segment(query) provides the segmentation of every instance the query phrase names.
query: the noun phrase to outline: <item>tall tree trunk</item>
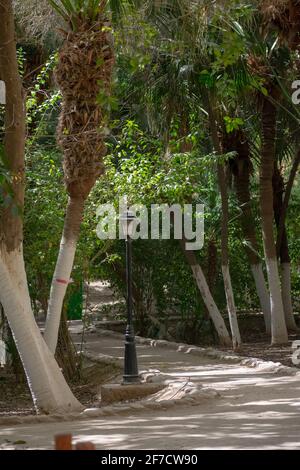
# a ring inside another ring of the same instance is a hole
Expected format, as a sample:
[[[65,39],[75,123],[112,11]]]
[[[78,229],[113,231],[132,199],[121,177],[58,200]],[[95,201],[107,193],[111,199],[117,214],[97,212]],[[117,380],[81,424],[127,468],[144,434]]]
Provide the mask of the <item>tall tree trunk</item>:
[[[70,197],[68,203],[66,211],[63,234],[56,266],[52,281],[44,336],[46,342],[50,350],[55,354],[58,339],[58,335],[62,309],[65,296],[70,279],[76,251],[77,242],[79,237],[80,229],[84,208],[84,199],[79,197]]]
[[[228,227],[229,221],[228,192],[228,176],[225,165],[218,163],[217,166],[217,172],[222,204],[222,219],[221,236],[222,258],[222,271],[229,318],[232,336],[233,349],[238,349],[241,345],[241,340],[234,297],[231,280],[229,264],[229,254],[228,250],[229,236],[229,231]],[[210,129],[214,149],[217,154],[222,155],[223,153],[220,138],[218,132],[218,124],[216,116],[216,111],[213,102],[209,100],[208,108]]]
[[[180,139],[180,152],[184,153],[188,152],[192,152],[193,146],[192,142],[188,140],[188,136],[190,132],[189,116],[186,112],[182,112],[180,119],[179,135]]]
[[[25,270],[22,247],[23,237],[23,227],[21,215],[14,212],[12,207],[17,207],[20,214],[24,206],[24,181],[25,177],[24,158],[25,136],[25,109],[22,86],[18,70],[15,37],[13,12],[11,0],[1,0],[0,7],[1,26],[0,31],[0,74],[6,85],[6,100],[4,150],[6,164],[11,176],[14,197],[11,206],[7,208],[1,208],[0,235],[0,301],[4,308],[20,356],[22,361],[34,403],[40,411],[73,411],[83,408],[73,395],[66,382],[53,356],[47,347],[36,323],[32,312]]]
[[[244,237],[246,241],[245,249],[251,269],[260,303],[264,317],[266,330],[267,334],[271,335],[271,320],[270,297],[266,283],[259,252],[254,219],[251,206],[250,181],[250,176],[252,168],[250,157],[249,143],[243,133],[238,131],[224,137],[225,148],[227,152],[236,151],[238,155],[230,161],[230,167],[233,174],[234,184],[238,202],[241,210],[241,225]]]
[[[283,200],[281,210],[280,217],[278,225],[277,242],[276,244],[277,248],[277,255],[281,245],[282,237],[285,226],[285,222],[289,203],[293,187],[300,163],[300,149],[296,155],[293,163],[288,182],[286,186]]]
[[[262,142],[260,172],[260,205],[265,256],[268,276],[271,306],[271,322],[272,344],[278,344],[287,343],[288,337],[285,321],[277,259],[275,242],[273,224],[274,219],[273,198],[273,190],[272,181],[274,169],[275,155],[276,131],[276,107],[268,98],[264,98],[262,113]],[[271,96],[275,97],[275,91],[271,89]]]
[[[292,288],[291,281],[291,262],[289,254],[288,241],[286,231],[284,231],[282,241],[280,253],[281,270],[282,288],[282,296],[285,318],[286,324],[288,331],[295,332],[300,331],[295,321],[293,313],[292,295],[291,288]]]
[[[65,308],[63,311],[61,317],[56,355],[55,357],[63,373],[67,380],[72,380],[76,382],[80,379],[82,370],[81,369],[82,358],[77,354],[77,350],[74,344],[68,327],[67,318],[67,313]]]
[[[289,254],[288,239],[286,230],[285,221],[284,219],[282,233],[280,240],[280,245],[277,249],[277,254],[281,264],[282,292],[282,296],[285,318],[287,329],[294,332],[298,330],[293,313],[291,289],[291,262]],[[275,220],[278,231],[279,231],[279,227],[283,220],[281,216],[283,208],[284,180],[276,162],[274,168],[273,182],[274,212]]]
[[[222,238],[221,242],[222,246],[222,271],[224,283],[225,295],[226,293],[227,307],[232,335],[233,348],[238,349],[241,345],[241,338],[238,323],[233,291],[231,280],[229,265],[228,242],[228,225],[229,221],[228,200],[228,189],[226,171],[223,165],[218,164],[218,178],[222,201]]]
[[[221,345],[228,347],[230,347],[232,343],[226,326],[223,318],[212,296],[205,277],[201,267],[198,262],[195,253],[192,251],[186,250],[185,240],[181,240],[181,246],[184,253],[187,261],[192,271],[195,280],[205,305],[209,313],[211,319],[217,332],[219,339]]]
[[[104,172],[103,158],[106,154],[105,135],[103,129],[106,125],[106,112],[100,104],[99,97],[101,93],[109,100],[111,92],[112,77],[114,65],[113,39],[109,22],[105,14],[105,6],[107,2],[100,2],[98,11],[94,19],[81,18],[80,28],[68,32],[59,54],[55,75],[63,97],[62,109],[57,130],[58,142],[64,154],[63,165],[65,182],[69,198],[60,251],[52,283],[47,317],[45,335],[46,341],[52,352],[56,349],[63,302],[73,265],[79,233],[85,202],[97,179]],[[78,19],[82,16],[78,13]]]

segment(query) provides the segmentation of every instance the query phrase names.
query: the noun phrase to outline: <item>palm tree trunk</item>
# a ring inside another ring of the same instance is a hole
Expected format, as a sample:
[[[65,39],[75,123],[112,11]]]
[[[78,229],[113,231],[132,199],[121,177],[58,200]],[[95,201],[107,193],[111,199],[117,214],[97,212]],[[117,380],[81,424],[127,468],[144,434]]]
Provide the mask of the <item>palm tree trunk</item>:
[[[268,98],[264,98],[262,113],[262,145],[260,171],[260,205],[265,256],[268,276],[270,294],[271,310],[271,324],[272,344],[278,344],[287,343],[288,337],[285,321],[277,259],[273,225],[274,218],[273,199],[273,190],[272,181],[274,169],[276,132],[276,107],[270,102]]]
[[[286,186],[283,200],[281,210],[280,217],[278,225],[277,242],[276,244],[277,248],[277,253],[280,246],[281,246],[281,242],[283,233],[285,227],[285,223],[287,212],[288,207],[294,183],[298,170],[300,163],[300,150],[299,150],[294,160],[290,174],[288,182]]]
[[[282,296],[285,318],[286,324],[288,331],[294,332],[298,330],[293,313],[291,290],[291,262],[289,254],[288,240],[285,223],[285,219],[281,218],[283,207],[284,181],[277,164],[275,164],[274,167],[273,183],[274,209],[275,222],[279,233],[280,227],[280,223],[284,223],[281,227],[280,246],[277,247],[277,254],[281,264],[282,290]]]
[[[250,182],[250,175],[252,167],[250,157],[249,145],[246,138],[242,132],[236,132],[232,135],[224,137],[226,152],[234,151],[237,152],[236,158],[230,161],[230,167],[233,174],[234,185],[238,201],[241,211],[241,225],[244,237],[246,241],[245,249],[251,269],[260,303],[264,317],[266,330],[267,334],[271,335],[271,320],[270,297],[266,283],[261,261],[258,253],[259,249],[257,239],[254,219],[251,207]]]
[[[84,199],[81,197],[70,197],[67,206],[63,233],[61,241],[59,254],[51,286],[44,337],[47,344],[52,353],[55,354],[58,339],[58,335],[62,309],[65,296],[70,279],[75,256],[77,243],[80,232],[80,227],[84,210]]]
[[[191,152],[193,147],[193,143],[188,140],[188,136],[190,132],[190,128],[188,116],[186,112],[182,112],[180,118],[179,136],[180,138],[180,152],[184,153],[187,152]]]
[[[282,296],[285,318],[286,324],[288,331],[295,332],[300,331],[295,321],[293,310],[292,298],[291,287],[291,265],[288,246],[286,233],[284,230],[283,234],[281,250],[280,256],[281,266],[282,290]]]
[[[263,314],[264,314],[265,327],[267,335],[271,335],[271,316],[270,295],[267,286],[263,269],[263,266],[261,262],[251,264],[251,270],[255,284],[256,288],[257,295],[258,295]]]

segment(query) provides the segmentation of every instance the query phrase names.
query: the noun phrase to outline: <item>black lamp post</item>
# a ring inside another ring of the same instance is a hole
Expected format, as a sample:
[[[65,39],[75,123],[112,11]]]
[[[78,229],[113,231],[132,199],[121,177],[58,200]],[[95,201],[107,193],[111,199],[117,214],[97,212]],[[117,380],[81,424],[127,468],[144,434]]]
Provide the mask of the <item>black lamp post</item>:
[[[125,347],[124,370],[123,383],[126,384],[138,383],[140,382],[139,378],[134,330],[133,323],[133,313],[132,290],[132,237],[134,226],[135,216],[131,211],[127,210],[120,218],[121,223],[126,242],[126,269],[127,291],[127,326],[125,336]]]

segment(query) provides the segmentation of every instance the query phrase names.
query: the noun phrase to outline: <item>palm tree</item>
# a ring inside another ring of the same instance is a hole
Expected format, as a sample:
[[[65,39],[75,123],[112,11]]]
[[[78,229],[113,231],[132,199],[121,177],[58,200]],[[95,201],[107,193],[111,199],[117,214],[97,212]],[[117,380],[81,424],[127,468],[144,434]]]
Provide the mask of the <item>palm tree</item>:
[[[224,134],[223,141],[224,149],[227,153],[231,152],[235,152],[236,156],[228,161],[233,178],[234,186],[241,213],[241,225],[245,241],[245,249],[249,262],[255,283],[256,289],[264,316],[267,334],[271,334],[271,322],[270,299],[263,271],[261,259],[259,253],[259,248],[255,225],[255,219],[253,215],[251,200],[250,179],[253,167],[251,160],[251,150],[247,135],[243,130],[239,129],[229,134]]]
[[[276,86],[270,85],[268,92],[268,96],[263,98],[262,111],[262,118],[261,139],[262,143],[261,152],[260,177],[260,205],[265,255],[269,284],[272,322],[271,326],[272,332],[272,344],[286,343],[288,340],[287,328],[286,328],[278,267],[276,247],[273,224],[274,219],[273,196],[273,187],[272,182],[274,171],[276,135],[276,127],[277,109],[274,103],[278,98],[278,90]]]
[[[56,349],[60,319],[63,302],[71,274],[86,200],[97,179],[103,172],[103,158],[106,152],[105,139],[107,132],[109,113],[111,106],[111,89],[114,66],[114,53],[112,31],[110,20],[112,7],[116,14],[132,1],[109,0],[49,0],[50,4],[63,19],[68,27],[64,33],[65,39],[59,54],[58,64],[56,70],[56,80],[63,97],[62,109],[57,132],[59,144],[63,151],[64,157],[63,164],[65,184],[69,197],[60,249],[51,287],[45,333],[45,339],[50,349],[54,353]]]
[[[271,324],[272,343],[286,343],[288,338],[284,314],[279,273],[276,252],[273,222],[274,221],[272,180],[276,153],[277,120],[278,106],[281,96],[280,88],[277,82],[279,73],[283,74],[289,64],[285,49],[279,46],[273,35],[261,36],[261,17],[256,13],[253,17],[253,24],[242,31],[242,35],[247,45],[247,50],[245,67],[252,79],[253,89],[260,88],[259,82],[263,84],[263,88],[256,96],[260,103],[259,110],[261,128],[260,133],[261,146],[260,151],[260,208],[265,257],[270,294]],[[241,28],[237,28],[239,32]]]
[[[276,145],[276,161],[274,164],[273,187],[275,221],[277,229],[277,238],[276,242],[277,256],[280,262],[282,283],[282,294],[286,324],[289,331],[297,331],[297,326],[293,315],[291,285],[291,262],[289,254],[288,234],[287,232],[286,221],[291,194],[299,166],[300,162],[300,158],[298,130],[298,120],[294,118],[293,110],[294,104],[284,101],[284,109],[281,109],[279,113],[277,138]],[[285,175],[290,167],[287,177],[287,181],[285,181]],[[287,114],[286,109],[291,113]]]
[[[287,253],[287,240],[284,231],[284,218],[277,212],[281,212],[280,191],[278,196],[276,187],[280,181],[276,169],[276,144],[277,126],[276,119],[278,111],[275,103],[282,98],[282,88],[277,77],[270,73],[267,80],[268,96],[264,96],[262,110],[262,155],[260,176],[261,198],[261,211],[263,222],[264,241],[271,297],[271,309],[274,316],[274,333],[272,330],[273,343],[287,342],[287,331],[283,313],[285,313],[288,326],[294,329],[295,325],[291,314],[290,295],[288,299],[283,291],[279,299],[280,285],[277,258],[278,253],[282,255],[283,277],[284,287],[290,291],[290,272],[284,268],[289,264],[289,257]],[[287,1],[281,0],[263,0],[259,6],[259,10],[262,15],[265,37],[274,37],[274,31],[279,37],[279,46],[284,46],[292,50],[298,49],[300,44],[299,28],[300,24],[300,3],[296,0]],[[273,223],[274,215],[278,229],[278,238],[276,247],[273,229]],[[282,73],[284,69],[279,61],[279,67],[275,68]],[[275,193],[272,187],[272,179],[275,183]],[[273,49],[274,55],[276,60],[276,51],[278,47]]]
[[[297,326],[293,314],[291,291],[291,281],[290,264],[291,262],[289,254],[288,238],[287,236],[286,225],[284,224],[280,247],[277,247],[277,255],[279,255],[281,266],[282,288],[282,297],[286,324],[288,331],[297,331]],[[275,162],[274,167],[273,184],[274,215],[277,229],[279,225],[283,202],[284,186],[284,180],[278,162]]]
[[[277,241],[276,245],[277,251],[277,255],[281,261],[282,280],[283,288],[282,293],[285,316],[288,329],[294,331],[297,327],[293,316],[291,296],[291,284],[290,261],[285,222],[288,206],[293,185],[300,162],[300,153],[298,150],[295,156],[287,185],[285,189],[283,183],[282,176],[277,165],[274,162],[274,176],[273,180],[274,188],[274,211],[277,230]],[[288,1],[282,0],[262,0],[260,6],[260,10],[263,20],[266,34],[276,32],[280,38],[280,42],[292,51],[299,50],[300,42],[300,4],[298,0],[292,0]],[[296,60],[296,69],[299,70],[299,66]],[[297,127],[299,122],[297,118]]]

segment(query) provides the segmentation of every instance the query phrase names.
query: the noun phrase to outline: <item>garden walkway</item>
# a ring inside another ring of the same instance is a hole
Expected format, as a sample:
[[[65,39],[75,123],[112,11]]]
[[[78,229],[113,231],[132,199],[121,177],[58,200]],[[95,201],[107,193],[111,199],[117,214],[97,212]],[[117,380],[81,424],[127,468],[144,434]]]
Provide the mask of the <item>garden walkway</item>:
[[[258,367],[251,367],[218,359],[193,355],[163,347],[153,347],[144,344],[137,346],[140,369],[158,369],[169,376],[188,380],[216,390],[220,393],[221,397],[209,399],[196,405],[184,405],[151,411],[142,410],[119,416],[115,415],[92,419],[69,422],[34,424],[0,427],[0,448],[8,448],[12,445],[6,441],[25,441],[24,448],[53,448],[52,435],[59,433],[70,432],[75,436],[75,440],[91,440],[100,449],[300,449],[300,374],[290,375],[288,370],[279,372],[263,364]],[[96,332],[87,335],[86,350],[96,356],[106,355],[121,360],[123,356],[123,338],[100,335]]]

